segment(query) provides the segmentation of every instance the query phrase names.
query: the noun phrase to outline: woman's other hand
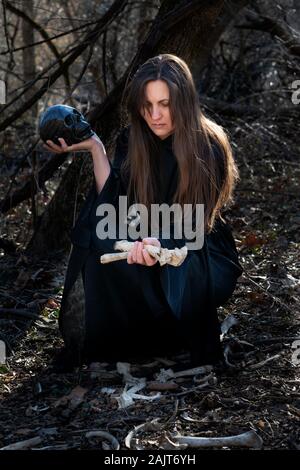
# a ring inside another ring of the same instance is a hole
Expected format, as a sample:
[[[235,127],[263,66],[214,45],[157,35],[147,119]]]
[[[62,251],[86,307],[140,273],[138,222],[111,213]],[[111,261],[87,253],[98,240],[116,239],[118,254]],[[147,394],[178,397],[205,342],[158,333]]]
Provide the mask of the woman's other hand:
[[[44,143],[44,147],[48,150],[55,153],[62,153],[80,151],[88,151],[92,152],[95,147],[98,146],[103,147],[103,144],[99,137],[95,134],[87,139],[79,143],[74,144],[69,147],[63,138],[58,138],[60,145],[55,144],[53,141],[49,140],[46,141],[47,145]]]
[[[132,249],[128,252],[127,259],[127,263],[130,264],[138,263],[147,266],[152,266],[157,263],[157,260],[150,255],[144,247],[146,244],[155,246],[160,248],[161,245],[158,239],[152,237],[150,238],[143,238],[142,242],[136,241]]]

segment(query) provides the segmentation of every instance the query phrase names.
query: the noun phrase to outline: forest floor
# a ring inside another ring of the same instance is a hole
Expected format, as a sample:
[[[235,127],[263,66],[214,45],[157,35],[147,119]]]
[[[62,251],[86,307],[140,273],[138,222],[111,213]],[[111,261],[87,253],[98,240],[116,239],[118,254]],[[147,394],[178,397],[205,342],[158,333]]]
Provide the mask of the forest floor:
[[[57,323],[67,259],[66,253],[51,254],[51,258],[33,259],[20,249],[16,253],[0,257],[0,308],[1,340],[6,343],[7,359],[0,367],[0,448],[21,442],[20,446],[41,449],[111,449],[115,448],[176,449],[184,448],[186,444],[179,444],[178,436],[225,437],[252,431],[238,441],[250,446],[265,449],[300,449],[300,324],[299,305],[300,287],[299,236],[300,232],[299,163],[296,159],[277,159],[265,156],[252,158],[249,152],[248,157],[240,159],[241,180],[236,190],[236,203],[226,218],[232,226],[244,272],[230,301],[219,309],[220,320],[230,319],[235,324],[222,336],[228,366],[214,371],[188,371],[186,376],[177,372],[188,369],[188,356],[184,351],[175,356],[157,357],[137,363],[133,360],[128,371],[123,363],[96,363],[68,373],[56,373],[51,365],[53,358],[62,345]],[[222,448],[231,448],[231,444],[225,441]],[[97,437],[91,431],[101,431]]]

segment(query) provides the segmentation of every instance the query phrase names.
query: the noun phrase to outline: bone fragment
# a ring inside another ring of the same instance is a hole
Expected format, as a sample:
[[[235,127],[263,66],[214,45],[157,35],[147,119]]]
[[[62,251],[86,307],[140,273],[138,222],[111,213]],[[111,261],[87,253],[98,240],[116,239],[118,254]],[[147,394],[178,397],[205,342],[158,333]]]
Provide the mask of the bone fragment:
[[[120,449],[120,445],[117,439],[111,434],[107,432],[103,431],[90,431],[86,433],[85,436],[87,439],[95,437],[101,437],[107,440],[111,443],[112,447],[114,450],[118,450]]]
[[[138,434],[139,434],[144,431],[146,432],[153,431],[160,431],[162,428],[162,424],[158,422],[160,418],[156,418],[152,420],[153,421],[142,423],[142,424],[135,427],[134,429],[129,432],[125,439],[125,444],[127,448],[137,448],[137,443],[138,439],[137,438]]]
[[[173,435],[171,439],[175,443],[186,444],[190,447],[196,448],[217,447],[243,447],[257,449],[261,449],[263,444],[263,439],[254,431],[253,430],[237,435],[233,436],[221,437],[201,437],[187,436]]]
[[[162,382],[166,382],[167,380],[176,378],[194,375],[205,374],[206,372],[210,372],[214,369],[211,365],[207,365],[205,366],[201,366],[194,368],[181,371],[175,372],[171,369],[161,369],[159,373],[157,374],[156,379],[157,381]]]
[[[168,264],[175,266],[180,266],[186,258],[188,250],[186,246],[180,248],[176,248],[172,250],[165,248],[160,248],[156,246],[152,245],[144,244],[144,247],[152,257],[153,257],[159,262],[161,266]],[[121,253],[111,253],[105,254],[100,257],[100,262],[104,264],[120,260],[127,259],[128,252],[133,248],[134,244],[133,242],[129,242],[126,240],[117,241],[114,245],[114,249],[122,251]]]
[[[28,449],[37,445],[41,443],[42,441],[41,437],[35,437],[33,438],[21,441],[8,445],[4,447],[0,448],[0,450],[21,450]]]

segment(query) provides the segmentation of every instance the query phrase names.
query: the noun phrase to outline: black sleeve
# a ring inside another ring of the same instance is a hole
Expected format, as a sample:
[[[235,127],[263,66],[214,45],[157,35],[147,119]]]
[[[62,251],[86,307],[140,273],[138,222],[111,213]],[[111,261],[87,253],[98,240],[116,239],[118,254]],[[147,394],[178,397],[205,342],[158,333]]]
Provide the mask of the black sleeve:
[[[95,176],[93,178],[93,183],[74,226],[71,230],[70,234],[72,243],[80,246],[86,248],[90,247],[91,237],[91,231],[90,216],[92,209],[103,201],[113,203],[116,199],[118,195],[119,187],[118,183],[120,179],[120,174],[119,169],[123,159],[127,157],[128,141],[128,128],[124,128],[119,134],[116,141],[116,146],[113,161],[109,160],[110,172],[103,187],[99,193],[97,192]]]

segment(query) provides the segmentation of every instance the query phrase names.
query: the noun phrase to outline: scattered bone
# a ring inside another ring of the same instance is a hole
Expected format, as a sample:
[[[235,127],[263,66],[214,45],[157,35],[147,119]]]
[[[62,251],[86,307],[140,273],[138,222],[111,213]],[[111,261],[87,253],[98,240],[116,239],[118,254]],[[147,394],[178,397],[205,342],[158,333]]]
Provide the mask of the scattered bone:
[[[144,247],[152,257],[154,257],[160,264],[162,266],[166,264],[169,264],[173,266],[180,266],[186,258],[188,251],[187,247],[177,248],[170,250],[166,248],[160,248],[152,245],[144,244]],[[122,253],[111,253],[105,254],[100,257],[100,262],[103,264],[125,259],[127,259],[128,252],[133,248],[135,242],[129,242],[126,240],[122,240],[114,243],[114,249],[122,251]]]
[[[108,394],[106,395],[110,395],[114,393],[115,393],[116,389],[115,388],[107,387],[102,387],[101,389],[101,393]]]
[[[21,450],[28,449],[40,444],[42,441],[41,437],[35,437],[33,438],[17,442],[13,444],[8,445],[4,447],[0,448],[0,450]]]
[[[37,451],[52,450],[65,450],[70,449],[70,446],[67,444],[59,444],[57,445],[51,445],[37,448],[33,448],[31,449]]]
[[[142,389],[146,387],[146,382],[145,380],[139,384],[133,386],[129,389],[128,390],[128,385],[126,383],[124,390],[121,395],[120,397],[116,397],[116,399],[118,403],[120,409],[126,408],[131,405],[134,404],[134,400],[152,401],[156,399],[160,398],[161,394],[159,392],[155,395],[148,396],[136,393],[137,392]]]
[[[172,449],[178,449],[177,445],[194,448],[221,447],[243,447],[257,449],[261,449],[263,445],[263,439],[254,431],[252,430],[235,436],[219,437],[201,437],[174,435],[170,435],[166,433],[160,441],[160,448],[171,450]],[[158,423],[159,419],[158,418],[150,422],[141,424],[133,429],[125,438],[125,444],[127,448],[134,448],[144,449],[140,445],[137,437],[141,432],[158,431],[162,431],[162,424]]]
[[[145,432],[154,431],[159,431],[162,429],[162,425],[163,424],[159,423],[159,418],[155,418],[155,419],[149,422],[144,423],[134,428],[134,430],[130,431],[128,435],[126,436],[125,440],[125,444],[127,448],[135,448],[133,447],[134,445],[136,449],[144,449],[139,444],[138,440],[136,436],[142,432],[145,431]]]
[[[177,442],[173,442],[169,434],[170,433],[164,432],[162,436],[160,438],[158,442],[159,446],[160,449],[169,450],[182,450],[187,448],[187,444],[181,444]]]
[[[136,393],[146,387],[146,378],[139,378],[133,377],[130,373],[130,363],[117,362],[117,370],[119,374],[123,375],[123,380],[125,383],[125,387],[122,393],[119,397],[115,397],[117,401],[120,408],[126,408],[134,404],[134,400],[152,401],[156,399],[160,398],[161,394],[157,393],[156,395],[148,396]]]
[[[167,391],[174,390],[178,389],[179,385],[177,383],[173,382],[167,382],[163,383],[158,381],[152,381],[147,384],[147,388],[150,390],[157,391]]]
[[[168,381],[170,379],[189,376],[194,375],[205,374],[206,372],[210,372],[214,369],[211,365],[207,365],[205,366],[201,366],[194,368],[181,371],[175,372],[171,369],[161,369],[159,373],[157,374],[156,375],[156,380],[163,383]]]
[[[193,418],[191,416],[190,417],[186,411],[184,412],[179,416],[183,419],[188,422],[201,423],[203,422],[203,419],[199,419]]]
[[[219,447],[243,447],[257,449],[261,449],[263,445],[263,439],[254,431],[252,430],[235,436],[219,437],[199,437],[189,436],[173,435],[171,438],[173,442],[181,444],[187,444],[188,447],[196,448]]]
[[[231,328],[239,323],[238,319],[233,315],[228,315],[222,323],[221,326],[221,334],[220,338],[222,342],[225,335],[226,335]]]
[[[128,384],[126,384],[124,389],[122,393],[119,397],[115,397],[118,403],[120,409],[125,408],[132,405],[134,402],[134,398],[137,392],[145,388],[145,381],[128,388]]]
[[[82,403],[84,399],[84,396],[88,391],[89,390],[80,386],[76,386],[70,393],[69,395],[66,395],[58,399],[53,405],[55,408],[60,406],[64,406],[68,405],[69,409],[73,410],[77,407]]]
[[[118,378],[118,374],[116,370],[112,370],[108,371],[104,368],[109,364],[106,363],[94,362],[90,364],[88,369],[90,373],[90,378],[93,379],[97,379],[97,378],[110,380],[109,379],[113,380]]]
[[[96,437],[101,437],[107,440],[111,443],[111,447],[115,450],[119,450],[120,449],[120,445],[117,439],[111,434],[107,432],[103,431],[90,431],[85,434],[85,437],[88,439]]]
[[[213,385],[215,384],[217,379],[216,378],[215,374],[212,371],[210,374],[202,377],[200,374],[194,376],[193,378],[193,382],[200,385],[200,384],[207,383]]]
[[[137,378],[132,376],[130,372],[130,367],[132,366],[128,363],[124,362],[117,362],[116,367],[118,373],[123,376],[123,381],[128,385],[138,385],[142,383],[145,383],[146,378]]]
[[[66,450],[72,448],[67,444],[56,444],[58,445],[48,446],[42,447],[32,448],[32,450]]]

